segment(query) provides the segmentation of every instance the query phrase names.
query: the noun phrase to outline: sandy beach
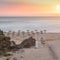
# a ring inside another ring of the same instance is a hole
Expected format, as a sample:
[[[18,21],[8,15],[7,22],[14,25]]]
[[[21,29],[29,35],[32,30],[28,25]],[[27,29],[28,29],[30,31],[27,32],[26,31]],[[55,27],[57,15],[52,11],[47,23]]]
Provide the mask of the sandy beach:
[[[22,49],[18,51],[17,50],[14,54],[13,52],[13,56],[10,57],[10,60],[13,60],[14,56],[15,58],[16,56],[17,60],[60,60],[60,40],[56,40],[54,41],[50,41],[46,42],[46,45],[43,45],[39,43],[40,45],[37,49],[33,47],[33,48]],[[6,60],[6,58],[0,58],[0,60]]]
[[[39,34],[35,33],[35,34],[30,35],[38,41],[38,48],[35,48],[35,46],[30,48],[26,48],[20,49],[17,51],[13,53],[13,51],[12,54],[14,55],[10,56],[10,58],[9,60],[14,60],[12,59],[17,58],[17,60],[60,60],[60,33],[42,33],[44,34],[38,33]],[[20,44],[23,40],[29,37],[25,32],[25,36],[22,35],[22,34],[18,36],[17,35],[16,36],[17,32],[14,36],[13,38],[11,33],[10,35],[11,39],[11,41],[15,41],[16,44]],[[9,57],[1,57],[0,60],[7,60],[5,59],[9,58]],[[41,37],[43,37],[43,39],[45,42],[45,44],[42,44],[41,41]]]

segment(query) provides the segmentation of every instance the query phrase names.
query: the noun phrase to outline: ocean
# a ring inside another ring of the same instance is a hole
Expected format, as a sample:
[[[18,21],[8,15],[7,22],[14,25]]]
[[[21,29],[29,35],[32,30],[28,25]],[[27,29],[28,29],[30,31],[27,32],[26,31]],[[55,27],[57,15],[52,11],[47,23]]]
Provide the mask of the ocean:
[[[39,19],[33,20],[35,19],[30,19],[30,18],[26,20],[27,19],[20,19],[16,20],[18,19],[13,20],[15,19],[8,20],[8,18],[7,18],[4,20],[5,19],[1,20],[0,18],[0,29],[1,29],[5,31],[10,31],[8,30],[14,31],[22,30],[21,31],[31,30],[29,31],[34,30],[32,31],[36,30],[40,31],[43,30],[47,30],[47,32],[60,32],[60,20],[49,20],[51,19],[48,20],[44,19],[46,20]]]

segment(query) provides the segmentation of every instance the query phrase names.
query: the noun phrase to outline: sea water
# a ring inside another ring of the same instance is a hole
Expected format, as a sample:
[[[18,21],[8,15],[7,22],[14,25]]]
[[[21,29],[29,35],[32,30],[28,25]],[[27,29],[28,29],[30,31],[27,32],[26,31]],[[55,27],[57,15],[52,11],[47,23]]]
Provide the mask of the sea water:
[[[28,30],[32,31],[31,30],[35,31],[34,30],[42,31],[40,30],[47,30],[47,32],[60,32],[60,21],[54,20],[22,20],[16,21],[18,20],[12,21],[13,20],[9,21],[0,21],[0,29],[4,30],[5,31],[9,31],[10,30],[15,31],[20,30],[24,31]]]

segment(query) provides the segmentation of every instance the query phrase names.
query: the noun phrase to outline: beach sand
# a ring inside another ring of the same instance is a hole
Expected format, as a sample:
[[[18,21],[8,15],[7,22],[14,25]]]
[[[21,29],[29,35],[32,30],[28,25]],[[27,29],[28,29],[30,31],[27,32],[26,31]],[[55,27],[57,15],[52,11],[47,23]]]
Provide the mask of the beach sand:
[[[15,58],[16,56],[17,60],[60,60],[60,40],[56,40],[54,41],[47,41],[45,45],[41,44],[40,45],[37,49],[35,47],[29,48],[20,49],[20,50],[15,52],[14,54],[13,52],[13,56],[11,56],[10,60],[13,60],[14,56]],[[0,60],[6,60],[6,58],[4,59],[5,58],[0,58]]]
[[[14,56],[15,58],[16,56],[17,60],[60,60],[60,33],[48,33],[44,34],[40,34],[38,37],[38,39],[37,36],[32,36],[35,38],[36,38],[38,42],[38,48],[32,47],[33,48],[28,48],[20,49],[20,50],[15,52],[14,54],[13,52],[13,56],[11,56],[10,60],[13,60]],[[44,39],[46,44],[45,45],[41,44],[40,39],[42,36],[43,38]],[[7,60],[5,59],[9,57],[3,58],[5,57],[1,58],[0,59],[1,60]],[[18,41],[20,41],[19,38]],[[21,40],[23,40],[22,38]],[[17,40],[16,39],[16,41],[17,41]]]

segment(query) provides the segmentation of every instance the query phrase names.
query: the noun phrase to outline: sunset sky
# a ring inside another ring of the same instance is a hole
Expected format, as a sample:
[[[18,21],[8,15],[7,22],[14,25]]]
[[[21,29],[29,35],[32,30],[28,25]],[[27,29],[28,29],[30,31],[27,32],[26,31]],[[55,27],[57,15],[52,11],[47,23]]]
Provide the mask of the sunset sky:
[[[0,0],[0,16],[60,16],[60,0]]]

